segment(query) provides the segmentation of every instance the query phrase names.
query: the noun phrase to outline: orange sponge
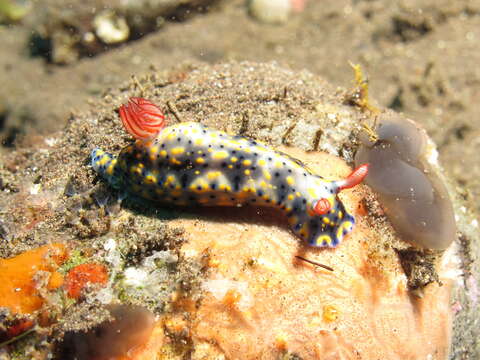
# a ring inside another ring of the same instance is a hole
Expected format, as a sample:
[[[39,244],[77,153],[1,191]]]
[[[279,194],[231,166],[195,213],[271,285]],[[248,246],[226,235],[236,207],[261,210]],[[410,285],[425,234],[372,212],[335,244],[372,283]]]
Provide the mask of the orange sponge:
[[[6,307],[16,314],[27,314],[39,309],[43,304],[43,299],[40,293],[41,287],[44,286],[49,290],[53,290],[59,287],[63,284],[63,276],[55,270],[69,257],[63,244],[50,244],[28,251],[9,259],[0,259],[0,295],[0,307]],[[47,285],[42,285],[36,278],[36,274],[40,271],[51,273]]]

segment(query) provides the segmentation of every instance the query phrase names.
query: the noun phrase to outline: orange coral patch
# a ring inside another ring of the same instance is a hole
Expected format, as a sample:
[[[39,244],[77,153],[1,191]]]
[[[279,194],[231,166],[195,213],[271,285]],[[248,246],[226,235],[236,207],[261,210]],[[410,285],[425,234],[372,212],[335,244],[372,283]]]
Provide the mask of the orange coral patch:
[[[85,263],[72,268],[69,272],[66,277],[65,285],[67,293],[70,298],[78,299],[86,285],[90,283],[98,284],[102,285],[106,285],[108,278],[108,272],[105,266],[100,264],[89,263]]]
[[[35,275],[40,271],[45,271],[50,273],[50,278],[46,289],[53,290],[62,284],[62,276],[56,270],[68,257],[65,247],[61,244],[50,244],[26,252],[9,259],[0,259],[0,295],[0,307],[8,307],[13,313],[26,314],[39,309],[43,303],[43,299],[40,294],[39,288],[41,284],[35,280]]]

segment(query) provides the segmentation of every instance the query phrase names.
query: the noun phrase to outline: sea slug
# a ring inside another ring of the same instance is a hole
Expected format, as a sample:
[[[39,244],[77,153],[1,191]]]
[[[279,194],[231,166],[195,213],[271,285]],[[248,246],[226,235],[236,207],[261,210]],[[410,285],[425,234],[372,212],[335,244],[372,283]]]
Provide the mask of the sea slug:
[[[137,140],[123,149],[117,157],[98,149],[92,151],[92,167],[116,189],[126,189],[133,194],[153,201],[183,206],[236,206],[249,205],[275,207],[285,212],[293,232],[313,246],[322,247],[335,247],[353,229],[354,217],[348,213],[336,194],[340,191],[352,187],[361,182],[368,172],[368,164],[361,165],[344,180],[329,181],[313,173],[298,160],[278,151],[272,150],[262,143],[239,136],[233,136],[221,131],[210,129],[198,123],[186,122],[164,127],[164,118],[159,108],[145,99],[132,98],[128,105],[123,105],[119,112],[125,127]]]

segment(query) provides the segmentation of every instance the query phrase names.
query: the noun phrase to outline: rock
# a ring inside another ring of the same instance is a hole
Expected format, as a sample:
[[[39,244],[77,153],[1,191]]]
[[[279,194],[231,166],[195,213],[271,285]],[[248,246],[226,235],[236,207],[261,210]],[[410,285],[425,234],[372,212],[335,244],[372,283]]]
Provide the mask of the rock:
[[[272,24],[281,24],[285,23],[288,19],[292,9],[291,2],[290,0],[251,0],[249,5],[249,9],[252,15],[257,19],[262,22]]]
[[[131,96],[142,96],[167,109],[166,121],[197,121],[210,127],[262,141],[305,162],[312,170],[327,179],[339,179],[349,174],[358,142],[355,137],[366,114],[344,102],[346,92],[332,86],[308,72],[295,72],[273,64],[239,63],[232,62],[213,66],[191,65],[172,81],[172,72],[153,72],[136,78],[142,89],[126,84],[118,89],[112,89],[87,112],[73,115],[66,129],[50,147],[12,152],[6,160],[16,165],[0,169],[0,176],[19,184],[31,175],[31,169],[35,167],[37,181],[45,191],[61,189],[51,201],[54,214],[26,229],[10,243],[0,243],[1,253],[11,253],[21,246],[36,247],[47,237],[67,239],[73,251],[80,249],[100,263],[108,263],[113,301],[124,304],[133,303],[152,309],[159,318],[173,320],[155,328],[146,344],[156,344],[150,354],[169,354],[165,359],[190,353],[194,359],[209,358],[255,358],[276,359],[280,357],[312,359],[343,356],[373,358],[422,358],[443,359],[448,355],[453,323],[453,353],[460,351],[468,344],[475,359],[474,341],[478,336],[478,329],[471,320],[478,312],[476,244],[478,240],[478,226],[450,187],[460,238],[453,241],[443,254],[418,254],[401,258],[398,254],[412,247],[398,238],[371,190],[365,185],[343,191],[339,196],[356,220],[356,228],[334,249],[311,249],[288,230],[287,219],[275,211],[252,207],[207,209],[166,207],[126,198],[119,212],[109,215],[96,210],[100,205],[93,199],[84,205],[102,221],[109,220],[108,234],[95,232],[85,241],[69,226],[66,212],[59,206],[66,183],[74,176],[76,183],[92,190],[103,187],[115,198],[119,196],[93,172],[88,160],[91,149],[98,147],[116,153],[132,140],[123,130],[116,110]],[[125,269],[141,269],[155,253],[175,255],[175,266],[152,261],[150,265],[160,268],[164,285],[156,283],[156,297],[139,297],[125,291]],[[79,317],[60,309],[64,331],[80,331],[96,325],[96,318],[85,320],[92,311],[95,295],[87,292],[83,304],[74,304]],[[14,228],[24,224],[24,212],[10,211],[7,222]],[[333,272],[296,259],[296,255],[332,267]],[[109,261],[108,242],[115,243],[118,262]],[[20,194],[4,192],[4,203],[14,203]],[[424,263],[422,268],[410,266],[408,258]],[[463,274],[467,274],[464,288],[456,282]],[[409,284],[411,280],[422,289],[411,292]],[[301,138],[302,129],[317,133]],[[52,340],[62,342],[60,333]],[[289,144],[302,148],[284,147]]]
[[[106,44],[113,44],[120,43],[125,41],[129,38],[130,32],[129,26],[124,18],[115,14],[114,12],[107,10],[96,15],[93,21],[93,25],[95,30],[96,35]]]

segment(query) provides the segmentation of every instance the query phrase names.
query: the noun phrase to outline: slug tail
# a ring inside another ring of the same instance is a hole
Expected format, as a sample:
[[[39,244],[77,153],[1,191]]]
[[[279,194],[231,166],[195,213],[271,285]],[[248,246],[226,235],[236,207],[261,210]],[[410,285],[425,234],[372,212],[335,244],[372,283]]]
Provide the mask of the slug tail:
[[[94,170],[101,176],[111,184],[116,189],[120,188],[121,183],[116,170],[118,168],[116,167],[117,159],[112,154],[105,152],[99,148],[95,148],[91,153],[91,165]]]

